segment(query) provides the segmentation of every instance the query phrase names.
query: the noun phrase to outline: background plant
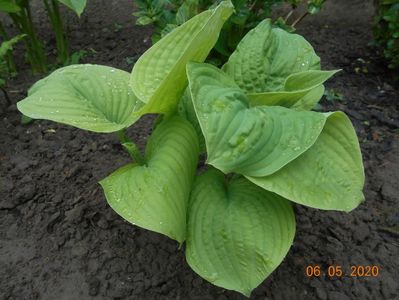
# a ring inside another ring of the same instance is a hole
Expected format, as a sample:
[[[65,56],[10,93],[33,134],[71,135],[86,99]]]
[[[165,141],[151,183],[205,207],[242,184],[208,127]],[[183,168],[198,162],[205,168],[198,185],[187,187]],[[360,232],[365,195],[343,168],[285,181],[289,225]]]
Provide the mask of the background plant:
[[[377,13],[375,18],[374,33],[377,45],[381,46],[384,50],[384,55],[386,59],[390,62],[389,67],[394,69],[395,68],[399,68],[399,0],[377,0],[376,3],[377,9]]]
[[[294,31],[297,24],[305,17],[309,14],[315,14],[319,12],[325,0],[311,0],[307,1],[297,0],[268,0],[264,1],[252,0],[232,0],[235,11],[229,19],[224,25],[210,58],[215,64],[220,64],[226,61],[239,42],[247,32],[255,27],[263,20],[270,17],[274,7],[283,4],[288,4],[291,8],[286,17],[277,19],[276,24],[281,27],[289,31]],[[221,1],[195,0],[135,0],[138,10],[134,15],[138,18],[136,22],[139,25],[154,25],[154,32],[152,38],[153,44],[162,37],[178,26],[182,24],[202,11],[215,7]],[[307,8],[304,14],[292,21],[291,25],[287,24],[294,12],[301,4],[305,4]]]
[[[26,50],[27,58],[34,72],[47,72],[47,62],[42,43],[39,38],[36,32],[33,22],[32,17],[32,13],[29,2],[28,0],[18,0],[14,1],[10,0],[2,0],[0,3],[0,11],[8,14],[9,15],[20,34],[25,34],[26,38],[24,39]]]
[[[51,24],[55,35],[57,51],[57,61],[61,64],[66,65],[71,56],[69,48],[69,44],[66,33],[64,27],[59,7],[59,3],[63,4],[77,14],[78,18],[82,14],[87,4],[87,0],[73,0],[75,1],[67,0],[43,0],[43,2],[47,11],[49,18]]]
[[[34,25],[32,11],[28,0],[0,0],[0,11],[9,15],[20,34],[26,35],[25,41],[27,58],[34,72],[46,72],[48,68],[46,56],[42,42],[38,36]],[[57,51],[57,62],[63,64],[67,62],[70,56],[69,48],[59,7],[59,3],[62,3],[74,11],[79,17],[86,5],[86,0],[71,1],[69,0],[43,0],[44,5],[48,14],[51,25],[55,35]],[[7,35],[5,32],[4,27],[0,23],[1,35]]]
[[[21,112],[33,118],[52,120],[99,133],[116,133],[125,149],[129,152],[133,161],[101,181],[108,203],[118,214],[131,223],[163,234],[175,240],[181,245],[186,242],[186,259],[194,271],[213,284],[248,295],[283,261],[293,241],[295,233],[295,218],[291,202],[326,210],[351,211],[363,201],[364,174],[360,150],[355,131],[348,117],[342,112],[318,113],[311,110],[323,96],[324,88],[323,83],[337,72],[320,70],[320,60],[309,43],[302,37],[272,26],[271,20],[264,20],[246,35],[221,69],[204,62],[217,41],[223,25],[233,12],[231,1],[223,1],[216,8],[202,12],[186,22],[161,39],[141,56],[130,73],[110,67],[97,65],[75,65],[62,68],[32,86],[27,97],[16,105]],[[135,144],[126,136],[125,129],[150,112],[162,115],[148,141],[143,155]],[[205,145],[207,170],[196,176],[202,140]]]
[[[8,94],[5,88],[6,86],[6,80],[11,76],[16,76],[17,72],[12,52],[13,46],[26,36],[24,35],[19,35],[9,40],[4,41],[0,45],[0,87],[9,106],[11,103]]]

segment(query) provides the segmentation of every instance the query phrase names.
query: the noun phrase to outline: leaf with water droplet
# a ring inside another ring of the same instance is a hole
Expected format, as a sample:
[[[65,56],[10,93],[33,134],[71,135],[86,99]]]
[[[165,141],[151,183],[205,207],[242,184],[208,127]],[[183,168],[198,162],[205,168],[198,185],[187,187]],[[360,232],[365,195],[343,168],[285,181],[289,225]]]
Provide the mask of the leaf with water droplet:
[[[297,203],[316,208],[330,210],[350,211],[357,207],[365,198],[362,192],[365,178],[360,149],[355,131],[348,117],[342,112],[323,114],[327,119],[325,126],[315,143],[303,154],[275,173],[265,177],[245,176],[250,180],[264,189],[271,191]]]
[[[235,10],[230,0],[226,1],[222,1],[216,8],[205,11],[197,15],[168,34],[155,44],[143,54],[134,66],[132,71],[131,82],[133,90],[140,99],[146,104],[139,113],[141,114],[150,113],[162,113],[169,114],[175,111],[179,100],[185,90],[187,83],[187,79],[185,71],[186,64],[190,61],[197,61],[201,62],[205,60],[218,39],[220,31],[224,23]]]
[[[233,78],[240,88],[247,92],[251,105],[275,105],[291,107],[295,104],[297,110],[310,110],[320,100],[323,94],[320,90],[324,89],[323,82],[333,75],[337,71],[320,71],[320,60],[309,43],[300,35],[287,32],[279,28],[273,28],[270,19],[263,21],[243,38],[223,68],[225,72]]]
[[[295,218],[290,202],[275,194],[264,190],[251,183],[243,177],[234,179],[227,183],[222,172],[212,169],[199,176],[196,180],[190,198],[190,204],[188,210],[186,253],[187,262],[196,273],[213,284],[228,289],[237,291],[247,296],[281,263],[292,244],[295,232]]]
[[[225,173],[233,172],[253,176],[265,176],[275,172],[307,150],[316,140],[322,129],[326,119],[324,115],[316,112],[300,111],[291,110],[287,108],[274,106],[250,107],[245,93],[222,71],[213,66],[206,64],[190,63],[187,68],[190,90],[195,110],[205,141],[208,154],[207,162]],[[212,108],[215,101],[223,104],[224,111],[216,111]]]
[[[339,70],[328,71],[312,70],[307,71],[299,72],[291,75],[286,79],[284,85],[281,90],[269,92],[255,93],[248,94],[249,101],[252,106],[266,105],[271,106],[275,105],[282,106],[299,110],[311,110],[321,98],[324,91],[323,83],[339,71]]]
[[[119,169],[100,182],[104,190],[108,203],[118,214],[131,223],[150,230],[164,234],[181,243],[185,240],[186,228],[186,214],[188,199],[198,160],[198,143],[195,131],[187,121],[179,117],[174,117],[158,125],[149,140],[145,154],[146,165],[131,164]]]
[[[100,65],[73,65],[55,71],[45,78],[37,82],[29,91],[28,97],[17,103],[18,109],[24,114],[33,118],[46,119],[74,126],[79,128],[96,132],[115,132],[131,125],[139,118],[133,114],[144,105],[131,91],[129,84],[130,74],[124,71]],[[118,90],[113,89],[108,86],[116,86]],[[104,73],[108,74],[105,82]]]

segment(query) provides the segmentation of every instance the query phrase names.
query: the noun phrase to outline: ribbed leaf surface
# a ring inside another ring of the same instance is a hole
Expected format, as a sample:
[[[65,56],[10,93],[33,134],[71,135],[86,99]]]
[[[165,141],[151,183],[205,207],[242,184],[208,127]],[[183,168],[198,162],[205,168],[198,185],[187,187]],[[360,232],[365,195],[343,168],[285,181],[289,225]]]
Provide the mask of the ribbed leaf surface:
[[[197,164],[198,156],[198,143],[195,131],[187,121],[179,117],[173,117],[157,126],[149,141],[146,151],[146,157],[147,165],[143,166],[132,164],[121,168],[100,182],[104,190],[108,203],[118,214],[131,223],[150,230],[161,233],[181,243],[185,240],[186,230],[186,213],[189,195]]]
[[[131,85],[135,93],[146,105],[140,112],[140,114],[149,113],[169,113],[175,110],[187,83],[185,69],[187,62],[192,61],[203,62],[216,42],[223,24],[233,11],[233,7],[230,1],[223,1],[218,7],[213,10],[208,10],[194,17],[167,35],[145,52],[137,62],[133,69],[131,79]]]
[[[226,173],[235,172],[242,174],[254,176],[265,176],[275,172],[307,150],[316,140],[322,129],[326,118],[321,114],[313,112],[300,112],[277,106],[271,107],[263,106],[250,108],[246,96],[227,75],[220,70],[208,64],[190,63],[187,68],[189,80],[189,86],[198,120],[205,138],[208,155],[207,162]]]
[[[248,179],[267,190],[274,192],[297,203],[316,208],[330,210],[350,211],[357,207],[364,199],[362,191],[364,184],[364,173],[361,154],[356,134],[348,117],[342,111],[329,114],[326,114],[327,120],[322,132],[316,142],[309,150],[274,174],[261,178],[247,176]]]
[[[299,110],[305,110],[313,108],[323,95],[324,94],[319,91],[324,90],[323,83],[339,71],[330,71],[311,70],[297,73],[291,75],[287,78],[281,91],[248,94],[249,101],[252,106],[262,105],[266,105],[270,106],[274,105],[288,107],[294,107]]]
[[[130,74],[124,71],[105,66],[95,65],[73,65],[57,70],[47,77],[37,82],[29,91],[29,96],[17,104],[18,109],[25,115],[35,119],[46,119],[74,126],[79,128],[96,132],[113,132],[128,127],[139,118],[133,114],[143,105],[133,93],[129,85]]]
[[[205,172],[196,181],[190,199],[186,253],[187,262],[196,273],[213,284],[224,288],[237,291],[247,296],[282,262],[293,242],[295,231],[295,219],[292,208],[289,202],[276,194],[265,191],[243,178],[234,179],[226,185],[223,174],[215,170]]]
[[[238,85],[248,93],[259,93],[277,91],[281,91],[288,76],[295,73],[310,70],[320,70],[320,59],[315,53],[311,45],[300,35],[289,33],[284,30],[277,28],[273,28],[270,19],[262,22],[245,36],[229,59],[223,69],[226,73],[230,75]]]

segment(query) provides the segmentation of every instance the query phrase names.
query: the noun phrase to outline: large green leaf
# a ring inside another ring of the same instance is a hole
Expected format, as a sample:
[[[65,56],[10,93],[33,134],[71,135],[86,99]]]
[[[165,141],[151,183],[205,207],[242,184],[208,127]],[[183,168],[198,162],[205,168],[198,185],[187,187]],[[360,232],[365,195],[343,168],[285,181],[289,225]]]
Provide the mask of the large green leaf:
[[[185,70],[187,62],[192,61],[203,62],[218,39],[219,33],[223,24],[233,11],[233,7],[230,1],[223,1],[217,8],[203,12],[177,28],[160,40],[142,55],[133,68],[131,79],[131,85],[133,90],[140,100],[146,103],[145,107],[140,111],[140,114],[151,113],[171,113],[177,109],[177,105],[186,86],[187,82]]]
[[[322,84],[336,73],[339,72],[336,70],[330,71],[311,70],[307,71],[299,72],[291,75],[287,78],[281,91],[258,93],[253,93],[248,95],[249,101],[252,106],[261,105],[268,105],[270,106],[275,105],[287,107],[292,107],[294,106],[298,109],[307,109],[310,105],[312,109],[315,104],[319,101],[323,94],[320,94],[321,89],[324,89]],[[304,97],[310,100],[303,100]]]
[[[282,262],[292,244],[295,233],[295,217],[291,206],[289,202],[276,194],[265,191],[243,178],[235,179],[226,184],[223,174],[215,170],[211,170],[200,176],[196,181],[190,199],[186,253],[187,262],[196,273],[213,284],[228,289],[237,291],[247,296]]]
[[[87,0],[57,0],[62,3],[72,10],[80,17],[80,16],[83,12],[86,6],[87,2]]]
[[[20,11],[21,9],[22,8],[18,5],[12,0],[0,0],[0,12],[11,13],[16,13]]]
[[[185,240],[186,230],[186,213],[189,195],[197,164],[198,156],[198,143],[195,131],[187,121],[179,117],[173,117],[157,126],[149,141],[145,157],[148,164],[141,166],[133,164],[121,168],[100,182],[104,190],[108,203],[118,214],[131,223],[150,230],[164,234],[181,243]]]
[[[205,139],[208,155],[207,162],[226,173],[233,172],[254,176],[265,176],[273,173],[306,151],[317,139],[325,123],[325,116],[319,113],[304,111],[295,111],[283,107],[271,106],[263,106],[249,107],[248,100],[245,95],[226,74],[217,68],[207,64],[191,63],[187,66],[190,92],[192,96],[195,110]]]
[[[46,119],[74,126],[79,128],[96,132],[113,132],[127,127],[134,123],[139,117],[133,114],[143,105],[134,94],[129,85],[130,74],[124,71],[105,66],[95,65],[71,65],[57,70],[47,77],[36,83],[29,91],[29,96],[17,104],[19,110],[24,114],[35,119]]]
[[[327,121],[322,132],[316,142],[309,150],[274,174],[263,177],[255,177],[247,176],[248,179],[267,190],[274,192],[297,203],[316,208],[330,210],[350,211],[357,207],[364,199],[362,191],[364,184],[364,173],[361,154],[355,131],[348,117],[343,112],[326,113]]]
[[[320,71],[320,59],[315,53],[311,45],[300,35],[289,33],[279,28],[272,28],[271,20],[265,20],[246,35],[223,68],[248,95],[251,105],[276,105],[288,107],[294,107],[299,110],[307,110],[313,108],[322,97],[323,83],[338,71]]]
[[[320,59],[315,53],[311,45],[300,35],[289,33],[279,28],[272,28],[271,20],[269,19],[262,22],[245,36],[222,69],[232,77],[237,84],[248,93],[255,93],[274,92],[283,90],[285,82],[290,75],[296,73],[311,70],[320,70]]]

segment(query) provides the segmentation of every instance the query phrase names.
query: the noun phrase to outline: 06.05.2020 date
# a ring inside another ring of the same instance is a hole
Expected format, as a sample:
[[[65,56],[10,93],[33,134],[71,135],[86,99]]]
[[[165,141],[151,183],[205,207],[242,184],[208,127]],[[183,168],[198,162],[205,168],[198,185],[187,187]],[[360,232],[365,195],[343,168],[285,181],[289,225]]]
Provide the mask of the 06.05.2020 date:
[[[326,275],[330,277],[340,277],[344,276],[357,277],[375,277],[379,276],[380,272],[379,266],[373,265],[354,265],[350,266],[350,270],[345,270],[339,265],[330,265],[324,270],[318,265],[309,265],[305,267],[305,273],[307,277],[319,277],[323,275]]]

